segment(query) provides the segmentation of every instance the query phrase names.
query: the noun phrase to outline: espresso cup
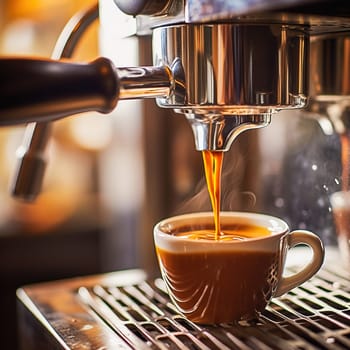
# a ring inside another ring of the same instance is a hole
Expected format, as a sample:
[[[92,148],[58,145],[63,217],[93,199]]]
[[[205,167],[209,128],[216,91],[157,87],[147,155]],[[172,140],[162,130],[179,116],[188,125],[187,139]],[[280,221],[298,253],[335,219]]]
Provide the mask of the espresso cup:
[[[243,212],[222,212],[220,217],[222,235],[216,240],[214,233],[214,221],[212,213],[194,213],[177,216],[166,219],[157,224],[154,229],[154,241],[161,273],[171,299],[181,314],[190,320],[202,324],[215,324],[254,319],[262,312],[272,297],[278,297],[304,282],[314,275],[322,265],[324,257],[324,247],[318,236],[311,232],[303,230],[290,231],[288,225],[281,219],[267,215]],[[287,276],[282,275],[288,250],[299,244],[309,245],[313,253],[311,260],[297,272]]]
[[[330,200],[333,212],[333,216],[334,220],[337,237],[337,240],[341,259],[343,266],[349,269],[350,267],[350,191],[340,191],[334,193],[330,196]]]

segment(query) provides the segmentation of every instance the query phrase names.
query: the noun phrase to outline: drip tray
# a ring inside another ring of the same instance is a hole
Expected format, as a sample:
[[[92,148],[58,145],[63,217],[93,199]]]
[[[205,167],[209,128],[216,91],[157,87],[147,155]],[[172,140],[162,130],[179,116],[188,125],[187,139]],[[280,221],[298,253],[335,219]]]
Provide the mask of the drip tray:
[[[238,324],[226,324],[218,326],[199,326],[182,317],[170,301],[161,279],[147,281],[143,272],[135,270],[118,272],[113,274],[62,281],[26,287],[19,290],[18,295],[21,306],[20,319],[21,339],[25,349],[32,349],[28,345],[37,343],[34,337],[46,335],[45,342],[54,342],[58,349],[188,349],[194,350],[239,349],[350,349],[350,274],[339,266],[339,258],[336,250],[328,249],[326,262],[318,274],[307,282],[283,296],[272,301],[260,318],[252,323]],[[296,261],[303,261],[305,251],[297,248]],[[37,329],[40,324],[37,336],[32,329]],[[289,268],[292,272],[295,268],[291,263]]]

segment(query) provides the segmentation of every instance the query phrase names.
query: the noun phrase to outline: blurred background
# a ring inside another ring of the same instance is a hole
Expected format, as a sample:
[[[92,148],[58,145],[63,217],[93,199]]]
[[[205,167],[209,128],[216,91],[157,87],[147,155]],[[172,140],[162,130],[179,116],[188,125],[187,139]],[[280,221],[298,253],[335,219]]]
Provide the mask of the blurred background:
[[[192,132],[185,118],[170,111],[158,108],[153,100],[141,101],[121,101],[111,116],[92,113],[75,116],[55,122],[47,153],[48,163],[42,193],[34,203],[28,204],[11,198],[9,187],[16,168],[16,151],[22,141],[25,126],[0,128],[0,330],[0,348],[16,349],[16,288],[27,284],[138,267],[145,269],[150,276],[158,274],[152,240],[152,226],[161,219],[170,215],[191,211],[210,210],[210,204],[204,180],[201,154],[195,150]],[[222,209],[259,211],[285,218],[292,228],[308,228],[319,234],[326,244],[334,244],[335,238],[329,195],[339,189],[341,184],[340,138],[334,133],[324,134],[317,120],[305,116],[303,112],[289,111],[273,118],[271,126],[262,130],[250,131],[241,135],[224,157]],[[0,56],[22,55],[50,57],[56,41],[65,24],[74,13],[89,6],[95,1],[69,0],[0,0]],[[100,55],[110,57],[117,66],[151,65],[151,39],[147,37],[123,37],[125,22],[111,0],[102,0],[101,23],[96,22],[83,37],[73,57],[74,61],[89,61]]]

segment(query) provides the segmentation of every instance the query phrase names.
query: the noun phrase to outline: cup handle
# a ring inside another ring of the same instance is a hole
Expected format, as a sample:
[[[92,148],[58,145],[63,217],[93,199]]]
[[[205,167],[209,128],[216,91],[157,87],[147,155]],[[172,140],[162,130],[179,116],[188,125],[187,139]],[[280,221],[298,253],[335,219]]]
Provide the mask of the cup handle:
[[[309,262],[298,272],[292,275],[286,277],[282,276],[277,288],[276,292],[274,293],[274,297],[278,297],[286,293],[292,289],[300,285],[309,279],[319,270],[323,263],[324,257],[324,247],[322,242],[320,238],[315,234],[309,231],[303,230],[296,230],[288,234],[288,250],[294,247],[299,244],[304,244],[308,245],[311,249],[313,254]]]

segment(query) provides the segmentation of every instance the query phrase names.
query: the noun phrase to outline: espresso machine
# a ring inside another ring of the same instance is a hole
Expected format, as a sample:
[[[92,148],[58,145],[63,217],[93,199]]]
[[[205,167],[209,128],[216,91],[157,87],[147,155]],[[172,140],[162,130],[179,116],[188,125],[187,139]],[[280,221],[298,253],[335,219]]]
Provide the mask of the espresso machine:
[[[43,156],[54,120],[88,111],[107,113],[116,108],[119,100],[155,98],[160,110],[183,115],[192,130],[195,150],[227,152],[241,132],[267,126],[285,110],[292,116],[301,108],[327,132],[344,118],[333,118],[336,108],[344,106],[347,94],[346,86],[340,91],[333,86],[328,90],[323,88],[333,78],[331,66],[327,74],[320,76],[328,57],[337,57],[339,51],[326,45],[315,55],[314,48],[326,38],[338,39],[346,36],[350,28],[350,7],[347,1],[288,0],[284,1],[262,0],[240,1],[208,0],[177,0],[151,1],[101,0],[99,4],[76,17],[68,24],[58,41],[51,59],[15,58],[0,58],[0,126],[29,123],[19,156],[19,163],[12,189],[14,195],[26,200],[34,200],[40,191],[46,163]],[[195,325],[179,315],[169,299],[161,279],[150,277],[142,270],[132,270],[23,287],[18,292],[20,341],[23,349],[115,349],[261,349],[265,348],[288,349],[345,349],[350,347],[350,305],[349,272],[335,263],[336,253],[328,256],[325,267],[309,282],[273,302],[255,324],[241,324],[206,327]],[[100,16],[102,29],[112,31],[147,39],[151,36],[153,64],[133,67],[118,67],[110,58],[102,57],[90,63],[74,63],[69,60],[82,34]],[[118,23],[108,21],[108,12],[114,9],[128,21],[127,30],[120,29]],[[338,66],[336,60],[335,67],[346,76],[348,65]],[[292,271],[300,260],[299,254],[289,267]]]

